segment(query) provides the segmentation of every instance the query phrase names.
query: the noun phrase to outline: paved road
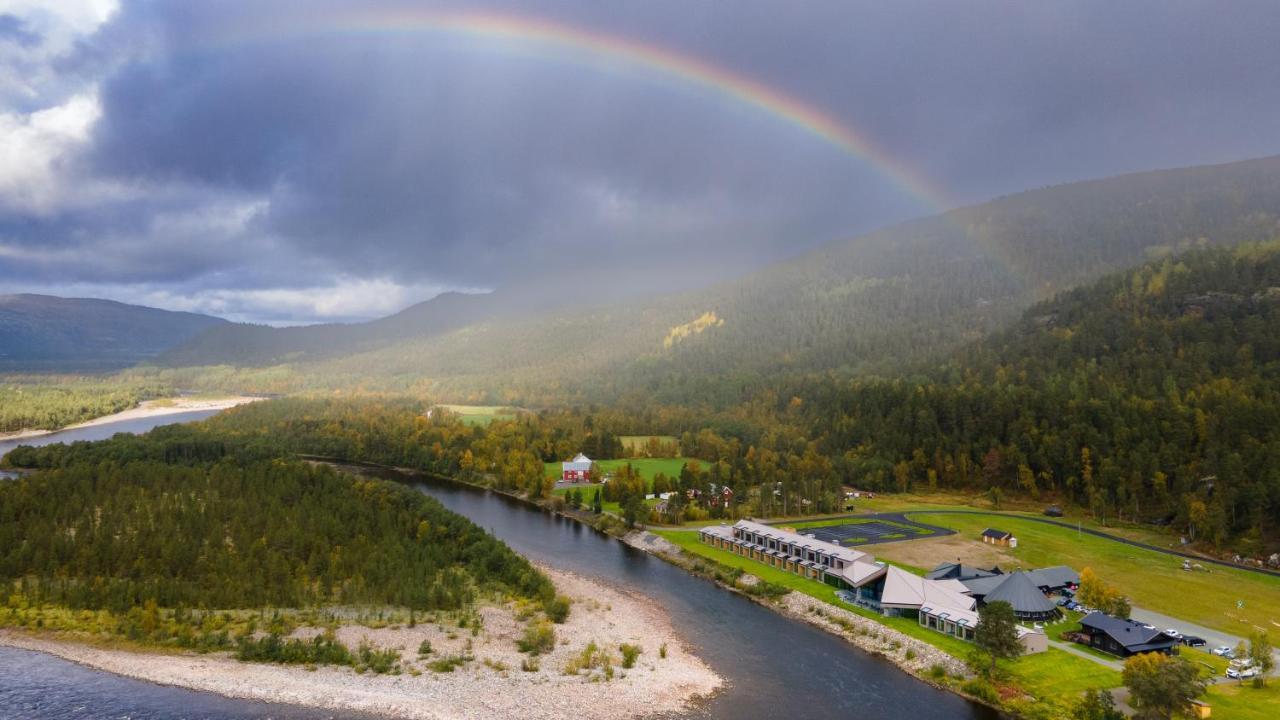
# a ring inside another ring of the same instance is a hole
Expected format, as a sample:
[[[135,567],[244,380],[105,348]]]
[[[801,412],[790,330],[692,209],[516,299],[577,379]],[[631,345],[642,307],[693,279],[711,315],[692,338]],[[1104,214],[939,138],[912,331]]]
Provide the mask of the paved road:
[[[1136,606],[1132,608],[1131,618],[1138,621],[1153,625],[1162,630],[1167,629],[1174,629],[1184,634],[1196,635],[1205,638],[1207,643],[1204,648],[1187,648],[1182,651],[1191,658],[1195,657],[1194,653],[1200,650],[1209,651],[1216,647],[1225,645],[1234,648],[1245,638],[1191,623],[1143,608]],[[1280,647],[1273,652],[1280,667]],[[1252,627],[1244,628],[1251,631]]]

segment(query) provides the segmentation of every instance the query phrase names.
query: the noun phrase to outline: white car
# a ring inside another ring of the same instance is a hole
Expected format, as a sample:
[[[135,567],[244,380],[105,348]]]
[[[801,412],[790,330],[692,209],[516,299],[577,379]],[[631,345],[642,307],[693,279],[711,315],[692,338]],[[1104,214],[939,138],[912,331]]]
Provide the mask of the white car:
[[[1233,679],[1240,679],[1240,680],[1253,678],[1259,675],[1259,669],[1250,665],[1242,668],[1230,667],[1226,672],[1227,677]]]
[[[1164,630],[1164,634],[1168,635],[1176,640],[1179,640],[1183,637],[1182,634],[1175,629],[1169,629]]]
[[[1220,646],[1212,650],[1212,654],[1218,656],[1226,658],[1234,658],[1234,651],[1232,647],[1223,645],[1225,646]]]

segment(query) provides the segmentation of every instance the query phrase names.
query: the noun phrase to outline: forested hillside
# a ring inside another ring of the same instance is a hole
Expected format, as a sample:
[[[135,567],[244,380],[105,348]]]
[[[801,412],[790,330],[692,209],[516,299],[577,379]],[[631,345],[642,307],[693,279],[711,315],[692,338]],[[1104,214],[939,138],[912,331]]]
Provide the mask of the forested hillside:
[[[272,362],[290,360],[270,378],[275,387],[256,387],[262,371],[242,373],[237,377],[263,391],[351,386],[502,404],[540,405],[646,396],[669,402],[732,405],[760,378],[832,370],[848,373],[889,373],[911,363],[934,360],[1007,324],[1033,302],[1111,271],[1201,245],[1225,245],[1274,237],[1280,222],[1280,157],[1224,165],[1146,173],[1031,191],[843,241],[737,281],[679,296],[600,308],[588,297],[537,317],[494,315],[445,332],[438,323],[416,333],[411,322],[398,326],[396,343],[379,347],[333,338],[323,354],[299,345],[291,355],[275,351]],[[169,365],[263,365],[256,350],[234,355],[200,351],[202,340],[167,356]],[[207,335],[238,349],[235,328]],[[333,347],[365,350],[337,357]],[[286,331],[259,330],[283,341]]]
[[[154,357],[189,340],[205,330],[226,323],[219,318],[184,312],[173,312],[97,299],[72,299],[38,295],[0,295],[0,371],[23,370],[99,370],[125,367]]]
[[[1219,544],[1238,535],[1246,548],[1280,528],[1280,242],[1192,252],[1120,273],[1031,308],[1013,328],[972,346],[920,379],[810,381],[787,388],[780,394],[802,405],[806,426],[849,476],[874,487],[890,489],[955,488],[1065,498],[1091,510],[1097,517],[1172,522],[1191,537]]]

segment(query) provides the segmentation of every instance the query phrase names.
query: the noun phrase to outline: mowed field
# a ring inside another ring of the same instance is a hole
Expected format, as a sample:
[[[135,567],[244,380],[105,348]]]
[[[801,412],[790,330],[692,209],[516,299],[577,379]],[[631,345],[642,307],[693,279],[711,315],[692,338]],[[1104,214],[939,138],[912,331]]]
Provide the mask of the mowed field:
[[[502,406],[445,405],[439,405],[439,407],[459,415],[463,423],[470,425],[486,425],[496,419],[514,419],[519,412],[514,408]]]
[[[649,445],[650,441],[656,440],[659,445],[665,448],[670,449],[677,453],[679,449],[679,442],[677,438],[673,436],[659,435],[639,435],[635,436],[618,436],[623,447],[629,452],[642,451]]]
[[[596,462],[601,470],[607,473],[629,464],[651,483],[654,476],[660,473],[672,478],[678,477],[684,464],[692,460],[688,458],[633,458],[629,459],[600,460]],[[560,462],[545,463],[545,470],[548,477],[560,478],[562,469]]]
[[[1006,570],[1066,564],[1078,570],[1091,567],[1138,606],[1244,637],[1257,630],[1267,630],[1274,637],[1280,637],[1280,577],[1209,565],[1205,571],[1182,571],[1180,558],[1010,515],[957,515],[922,512],[908,515],[912,520],[957,530],[958,536],[879,545],[874,551],[877,556],[917,566],[932,567],[927,558],[936,557],[938,562],[957,559],[987,568],[994,562]],[[980,533],[988,526],[1011,532],[1018,538],[1018,548],[994,548],[979,541]]]

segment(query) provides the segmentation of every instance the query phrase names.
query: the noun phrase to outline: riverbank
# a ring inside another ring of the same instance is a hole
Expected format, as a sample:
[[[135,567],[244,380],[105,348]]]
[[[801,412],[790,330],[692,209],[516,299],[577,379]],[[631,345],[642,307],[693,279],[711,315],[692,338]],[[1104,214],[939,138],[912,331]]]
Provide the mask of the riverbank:
[[[812,625],[842,638],[865,652],[879,657],[920,679],[945,689],[954,689],[937,682],[936,668],[941,668],[944,675],[967,678],[971,673],[963,661],[929,644],[846,609],[819,600],[799,592],[790,592],[775,600],[764,600],[744,591],[760,581],[755,575],[744,573],[731,583],[713,577],[722,587],[744,595],[795,620]],[[695,566],[696,561],[690,558],[678,546],[663,538],[646,531],[634,531],[621,539],[628,545],[652,554],[695,574],[706,575]]]
[[[247,396],[235,396],[233,397],[208,399],[176,398],[145,401],[133,408],[54,430],[27,430],[5,433],[0,433],[0,441],[20,440],[45,436],[64,431],[99,426],[117,422],[144,419],[200,411],[223,410],[261,400],[261,397]]]
[[[89,667],[137,679],[232,697],[418,720],[501,717],[598,719],[647,717],[680,712],[724,686],[724,680],[684,646],[664,612],[651,601],[575,574],[544,567],[560,593],[574,601],[567,622],[555,626],[555,647],[537,658],[537,670],[521,669],[528,658],[515,647],[527,624],[510,606],[489,605],[478,610],[483,626],[473,630],[429,622],[380,628],[347,625],[337,630],[338,639],[353,648],[364,642],[379,648],[400,650],[403,668],[402,675],[359,674],[349,668],[270,665],[239,662],[224,654],[207,655],[142,653],[99,647],[10,631],[0,631],[0,644],[51,654]],[[602,668],[567,675],[566,670],[591,643],[610,656],[612,679],[604,679]],[[432,660],[463,655],[474,658],[451,672],[433,672],[428,666]],[[624,642],[641,648],[634,668],[622,669],[619,648]],[[421,658],[417,653],[424,640],[430,643],[432,654]],[[302,638],[319,630],[304,627],[294,633]]]
[[[790,592],[777,599],[763,597],[748,591],[759,579],[746,572],[731,582],[697,566],[698,560],[664,538],[646,530],[626,530],[610,516],[568,508],[560,498],[538,501],[518,493],[496,489],[454,478],[440,477],[444,480],[500,494],[611,535],[627,545],[650,554],[691,574],[702,577],[786,617],[814,626],[851,644],[869,654],[882,659],[922,682],[976,702],[984,701],[960,690],[956,684],[943,681],[947,678],[960,679],[972,677],[972,673],[963,660],[919,639],[853,612],[796,592]],[[329,463],[353,473],[366,469],[389,471],[411,477],[416,470],[361,463],[348,463],[313,457],[312,461]]]

